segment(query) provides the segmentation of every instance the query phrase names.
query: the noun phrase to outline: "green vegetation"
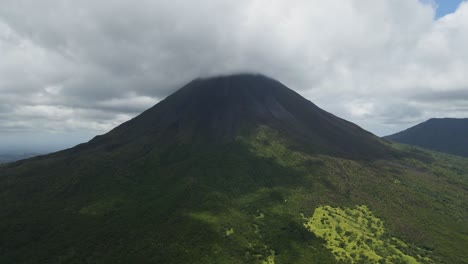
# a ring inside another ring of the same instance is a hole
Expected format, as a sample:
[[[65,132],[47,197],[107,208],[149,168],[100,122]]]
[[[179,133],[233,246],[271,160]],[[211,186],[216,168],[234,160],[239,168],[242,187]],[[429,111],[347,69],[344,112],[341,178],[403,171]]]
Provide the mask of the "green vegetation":
[[[114,210],[118,210],[118,208],[122,205],[123,201],[116,199],[106,199],[108,200],[103,200],[95,202],[89,205],[82,207],[79,211],[80,214],[95,216],[100,215],[104,215],[110,213]]]
[[[275,252],[274,250],[270,250],[270,254],[271,253],[267,258],[267,259],[262,261],[262,264],[275,264]]]
[[[409,245],[394,237],[390,237],[386,232],[383,221],[373,215],[372,213],[365,205],[358,206],[354,209],[346,208],[335,208],[328,206],[321,206],[315,209],[313,216],[306,219],[305,227],[317,236],[326,240],[326,246],[335,256],[337,260],[347,263],[361,263],[365,262],[380,263],[433,263],[429,258],[418,255],[414,257],[404,253]],[[417,250],[423,252],[422,248]]]
[[[146,149],[143,140],[107,152],[91,150],[79,155],[73,153],[0,167],[0,263],[252,263],[337,263],[362,258],[410,262],[432,263],[467,263],[468,225],[468,159],[460,158],[401,145],[392,145],[399,155],[394,158],[369,160],[342,158],[299,151],[281,134],[267,127],[260,127],[255,134],[236,138],[235,142],[207,145],[183,145]],[[306,227],[300,213],[310,220]],[[341,247],[349,253],[339,254]],[[129,155],[140,158],[129,160]]]

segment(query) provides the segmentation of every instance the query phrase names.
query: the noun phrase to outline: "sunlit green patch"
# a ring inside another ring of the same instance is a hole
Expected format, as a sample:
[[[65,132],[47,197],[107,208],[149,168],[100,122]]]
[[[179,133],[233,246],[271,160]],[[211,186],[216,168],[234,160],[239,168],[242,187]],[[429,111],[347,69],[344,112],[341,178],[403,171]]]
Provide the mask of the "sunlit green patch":
[[[430,259],[419,256],[411,256],[403,252],[409,246],[400,240],[387,234],[382,220],[373,215],[371,211],[364,205],[358,206],[354,209],[346,208],[335,208],[328,206],[321,206],[315,209],[313,216],[309,218],[304,218],[306,221],[305,225],[307,229],[326,241],[326,246],[333,254],[337,260],[349,263],[373,262],[374,263],[433,263]]]
[[[205,223],[215,224],[215,225],[220,223],[220,218],[215,215],[211,213],[203,211],[204,212],[200,212],[192,213],[191,216],[192,218],[196,219]]]
[[[275,252],[274,250],[270,250],[270,254],[269,257],[268,255],[266,259],[262,261],[262,264],[275,264]]]
[[[302,162],[306,159],[301,153],[293,151],[287,148],[284,144],[284,142],[281,142],[276,132],[266,127],[262,126],[258,128],[257,133],[253,136],[249,138],[238,138],[238,140],[245,143],[250,147],[250,151],[258,157],[266,158],[274,160],[276,164],[283,166],[290,167],[302,167]]]
[[[233,234],[234,234],[234,230],[231,226],[231,228],[227,229],[225,233],[227,235],[225,236],[229,236]]]
[[[254,218],[259,219],[263,219],[265,217],[264,213],[260,212],[259,215],[258,215]]]

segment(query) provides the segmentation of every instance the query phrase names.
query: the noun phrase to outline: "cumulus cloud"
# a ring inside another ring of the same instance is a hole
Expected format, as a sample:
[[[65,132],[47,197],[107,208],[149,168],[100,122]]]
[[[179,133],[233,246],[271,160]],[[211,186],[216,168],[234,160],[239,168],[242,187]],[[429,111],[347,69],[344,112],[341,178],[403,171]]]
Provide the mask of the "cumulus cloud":
[[[199,77],[249,71],[263,73],[279,80],[328,111],[354,122],[380,135],[397,131],[428,118],[445,116],[468,117],[468,48],[468,3],[463,2],[456,12],[436,20],[433,1],[407,0],[368,0],[332,1],[232,0],[166,1],[135,0],[98,1],[46,0],[3,0],[0,12],[0,135],[25,132],[32,133],[103,133],[154,104],[190,80]]]

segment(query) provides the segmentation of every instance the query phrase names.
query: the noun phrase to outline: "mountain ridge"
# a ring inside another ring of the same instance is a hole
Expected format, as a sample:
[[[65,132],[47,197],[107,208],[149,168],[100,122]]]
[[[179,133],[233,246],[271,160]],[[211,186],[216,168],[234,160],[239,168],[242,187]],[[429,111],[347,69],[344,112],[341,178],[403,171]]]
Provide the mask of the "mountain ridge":
[[[432,118],[422,123],[418,124],[403,131],[384,137],[386,139],[406,144],[413,145],[429,149],[431,150],[443,152],[456,155],[468,157],[468,118]]]

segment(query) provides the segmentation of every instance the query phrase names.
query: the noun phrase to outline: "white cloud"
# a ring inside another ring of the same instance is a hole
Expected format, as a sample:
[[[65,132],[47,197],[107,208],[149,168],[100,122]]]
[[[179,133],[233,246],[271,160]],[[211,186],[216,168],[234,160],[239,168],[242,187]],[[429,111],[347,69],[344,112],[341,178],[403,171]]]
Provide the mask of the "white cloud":
[[[191,79],[201,76],[249,71],[260,72],[278,79],[325,109],[359,124],[379,134],[394,132],[427,118],[445,116],[468,117],[467,103],[468,74],[468,3],[464,2],[455,13],[434,21],[434,6],[431,1],[409,0],[352,0],[348,1],[272,0],[129,1],[3,0],[0,12],[0,118],[0,133],[6,133],[9,124],[16,129],[76,131],[92,130],[96,133],[104,132],[121,120],[135,115]]]

